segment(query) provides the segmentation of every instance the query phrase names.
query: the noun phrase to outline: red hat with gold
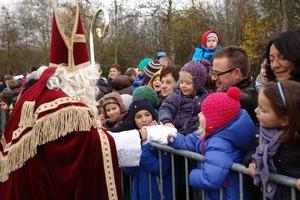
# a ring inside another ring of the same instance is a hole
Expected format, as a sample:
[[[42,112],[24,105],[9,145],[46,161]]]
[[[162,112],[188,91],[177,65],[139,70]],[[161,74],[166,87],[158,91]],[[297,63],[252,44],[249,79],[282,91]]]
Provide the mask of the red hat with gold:
[[[64,32],[63,26],[60,23],[55,0],[53,0],[53,15],[52,32],[50,52],[50,60],[49,67],[56,67],[59,65],[65,65],[67,70],[72,71],[85,67],[90,65],[90,61],[83,28],[81,18],[79,12],[78,0],[76,3],[76,13],[75,20],[72,31],[71,36],[67,37]]]

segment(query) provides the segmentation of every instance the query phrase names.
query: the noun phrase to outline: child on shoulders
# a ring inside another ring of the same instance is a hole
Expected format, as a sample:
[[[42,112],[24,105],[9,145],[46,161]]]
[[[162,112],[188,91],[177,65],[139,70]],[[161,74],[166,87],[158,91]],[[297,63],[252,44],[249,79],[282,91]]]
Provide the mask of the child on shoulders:
[[[195,51],[192,60],[198,61],[202,59],[205,59],[210,61],[210,62],[212,61],[211,58],[213,54],[217,51],[221,49],[221,45],[220,47],[221,41],[220,36],[218,32],[214,30],[208,30],[202,35],[201,42],[202,42],[201,46],[195,48]]]

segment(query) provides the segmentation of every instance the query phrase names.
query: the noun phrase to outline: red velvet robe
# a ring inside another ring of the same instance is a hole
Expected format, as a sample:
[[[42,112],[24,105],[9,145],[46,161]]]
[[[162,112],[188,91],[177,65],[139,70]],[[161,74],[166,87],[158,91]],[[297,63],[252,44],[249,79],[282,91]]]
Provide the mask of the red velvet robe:
[[[50,90],[45,87],[48,78],[55,70],[49,67],[43,74],[39,81],[23,93],[16,105],[7,123],[3,138],[1,138],[0,151],[0,199],[5,200],[24,199],[28,200],[33,199],[37,200],[50,199],[60,200],[73,199],[79,200],[88,199],[123,199],[119,169],[116,148],[113,138],[97,125],[95,113],[89,109],[86,105],[79,101],[68,97],[65,93],[60,90]]]

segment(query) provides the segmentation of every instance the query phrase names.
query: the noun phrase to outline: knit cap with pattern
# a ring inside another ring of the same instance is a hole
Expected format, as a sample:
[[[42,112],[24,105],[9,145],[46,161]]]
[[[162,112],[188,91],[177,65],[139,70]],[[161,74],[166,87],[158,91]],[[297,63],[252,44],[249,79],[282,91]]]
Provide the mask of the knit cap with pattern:
[[[133,101],[139,98],[144,98],[148,100],[152,105],[154,109],[157,109],[159,103],[158,96],[156,92],[152,87],[148,86],[141,86],[137,88],[132,95],[132,101]]]
[[[206,120],[205,131],[205,136],[215,132],[224,127],[228,124],[234,119],[236,118],[241,110],[241,106],[240,102],[241,94],[240,89],[236,87],[230,87],[227,91],[227,93],[223,92],[220,92],[214,93],[210,95],[202,102],[201,109],[202,113],[204,116]]]
[[[206,81],[207,73],[207,68],[198,61],[196,61],[192,60],[184,65],[181,69],[181,71],[185,71],[191,74],[193,78],[193,82],[194,88],[197,92],[201,90],[203,87]]]
[[[155,60],[148,62],[148,63],[145,67],[143,71],[144,71],[144,81],[145,85],[147,85],[152,76],[158,71],[163,68],[162,64],[157,60]]]

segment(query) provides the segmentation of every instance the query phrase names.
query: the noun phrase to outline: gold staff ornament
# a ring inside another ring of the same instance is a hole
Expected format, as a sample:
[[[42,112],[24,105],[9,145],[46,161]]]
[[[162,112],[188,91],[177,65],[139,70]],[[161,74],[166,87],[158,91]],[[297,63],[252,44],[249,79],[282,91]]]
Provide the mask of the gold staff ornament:
[[[90,29],[90,33],[89,37],[90,41],[90,46],[91,64],[94,65],[95,63],[94,46],[93,38],[93,34],[95,27],[95,23],[98,16],[102,11],[104,13],[105,21],[105,25],[103,30],[100,28],[96,28],[96,32],[98,37],[100,38],[104,38],[106,35],[108,31],[109,25],[109,16],[107,10],[103,8],[99,8],[95,14],[94,14],[91,25]]]

